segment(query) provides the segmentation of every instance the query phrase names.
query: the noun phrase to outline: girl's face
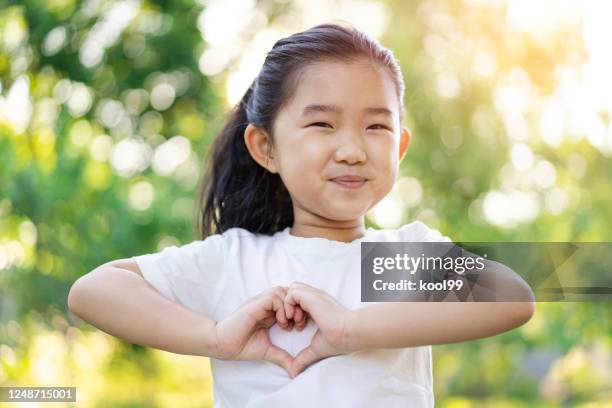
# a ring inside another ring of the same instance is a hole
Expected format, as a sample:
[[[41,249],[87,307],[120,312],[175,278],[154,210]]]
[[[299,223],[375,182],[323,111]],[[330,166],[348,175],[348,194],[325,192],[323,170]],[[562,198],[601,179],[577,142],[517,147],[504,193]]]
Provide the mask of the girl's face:
[[[271,172],[278,172],[292,198],[296,223],[303,222],[319,226],[352,227],[363,224],[363,215],[390,192],[395,181],[399,161],[407,146],[410,135],[408,129],[400,127],[398,102],[394,84],[385,69],[364,61],[358,62],[321,62],[307,67],[300,75],[294,95],[277,114],[274,126],[274,146],[264,145],[266,139],[258,139],[249,133],[257,132],[250,124],[245,133],[245,140],[254,158]],[[358,188],[347,188],[332,180],[345,175],[361,176],[367,180]]]

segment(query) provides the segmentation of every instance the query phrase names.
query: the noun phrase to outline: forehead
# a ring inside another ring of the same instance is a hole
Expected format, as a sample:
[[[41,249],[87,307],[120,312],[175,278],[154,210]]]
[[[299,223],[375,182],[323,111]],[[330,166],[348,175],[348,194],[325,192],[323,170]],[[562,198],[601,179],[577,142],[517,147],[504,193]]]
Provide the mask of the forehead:
[[[371,108],[382,108],[391,112],[394,117],[398,117],[398,101],[395,86],[387,70],[376,64],[363,60],[352,62],[345,62],[327,61],[310,64],[298,74],[295,91],[286,107],[287,112],[297,118],[311,115],[317,112],[327,111],[323,109],[311,109],[312,105],[327,105],[339,108],[341,112],[332,109],[330,113],[340,113],[346,111],[355,113],[372,114],[385,114],[380,110],[372,110]]]

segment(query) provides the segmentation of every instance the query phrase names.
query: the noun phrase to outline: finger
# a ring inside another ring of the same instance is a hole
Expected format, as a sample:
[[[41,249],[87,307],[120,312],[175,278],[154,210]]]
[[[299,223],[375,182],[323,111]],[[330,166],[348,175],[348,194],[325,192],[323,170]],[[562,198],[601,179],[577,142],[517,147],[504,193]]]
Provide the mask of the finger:
[[[290,375],[293,362],[293,358],[287,351],[273,345],[271,345],[266,351],[264,356],[264,360],[269,361],[281,367],[286,370],[289,375]]]
[[[285,312],[287,319],[292,319],[294,318],[295,310],[296,309],[294,301],[286,295],[283,301],[285,310]]]
[[[276,314],[275,319],[282,328],[287,329],[291,323],[287,320],[283,306],[276,311]]]
[[[309,314],[304,312],[304,317],[300,325],[296,325],[296,329],[299,331],[301,331],[304,329],[308,322]]]
[[[294,378],[305,369],[312,364],[322,359],[322,357],[318,356],[316,352],[309,346],[304,349],[294,358],[290,373],[292,379]]]
[[[274,325],[277,321],[277,320],[275,316],[269,316],[262,320],[261,320],[259,324],[267,329],[268,329]]]
[[[275,295],[272,301],[272,306],[274,311],[276,315],[276,319],[281,327],[287,329],[288,325],[288,318],[287,320],[284,304],[284,300],[281,296]]]
[[[287,318],[293,319],[295,315],[297,307],[301,308],[304,311],[308,311],[304,304],[302,304],[303,299],[302,291],[298,289],[298,290],[290,288],[287,293],[284,299],[285,309],[286,307]]]
[[[304,317],[304,313],[301,307],[300,308],[299,306],[295,308],[295,312],[294,315],[293,320],[295,323],[296,328],[302,325]]]
[[[263,293],[260,297],[259,306],[253,314],[253,316],[256,320],[256,323],[268,328],[277,323],[278,323],[280,327],[287,329],[288,323],[284,310],[284,290],[280,287],[274,287]],[[270,317],[273,321],[270,325]],[[261,322],[265,320],[265,324]]]
[[[263,292],[262,292],[253,298],[253,302],[250,305],[250,312],[249,314],[254,320],[256,324],[270,316],[274,316],[278,307],[279,307],[278,301],[275,302],[274,298],[279,298],[284,299],[284,295],[279,295],[280,292],[278,288],[272,288]]]

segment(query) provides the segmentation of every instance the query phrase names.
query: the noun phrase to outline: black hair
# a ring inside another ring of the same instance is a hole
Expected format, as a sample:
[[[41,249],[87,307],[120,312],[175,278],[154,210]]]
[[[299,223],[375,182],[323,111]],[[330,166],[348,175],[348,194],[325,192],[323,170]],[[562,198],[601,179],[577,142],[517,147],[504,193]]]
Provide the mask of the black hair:
[[[240,227],[252,232],[270,235],[293,224],[293,209],[290,195],[279,175],[271,173],[252,158],[244,141],[244,132],[249,123],[264,131],[274,145],[273,125],[276,115],[294,93],[299,75],[308,65],[325,61],[337,61],[350,62],[364,58],[387,69],[396,87],[401,122],[403,115],[403,103],[404,85],[399,65],[392,52],[382,46],[374,39],[345,22],[321,24],[277,41],[266,55],[262,68],[240,101],[234,106],[227,121],[213,143],[211,158],[207,160],[207,167],[202,180],[199,193],[197,225],[199,238],[226,231],[233,227]]]

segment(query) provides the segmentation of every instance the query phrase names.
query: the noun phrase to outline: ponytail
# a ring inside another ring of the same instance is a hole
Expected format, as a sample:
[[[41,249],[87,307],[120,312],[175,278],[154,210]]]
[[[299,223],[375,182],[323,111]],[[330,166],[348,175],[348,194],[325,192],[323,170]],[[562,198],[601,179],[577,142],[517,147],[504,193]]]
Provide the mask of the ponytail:
[[[213,143],[212,157],[207,162],[207,166],[201,186],[199,203],[204,206],[199,211],[198,228],[198,236],[202,239],[213,234],[221,233],[233,227],[243,228],[255,233],[271,234],[293,224],[293,211],[289,194],[278,174],[271,173],[254,160],[248,150],[244,140],[245,129],[249,123],[247,113],[256,81],[254,81],[233,109],[227,122]]]

